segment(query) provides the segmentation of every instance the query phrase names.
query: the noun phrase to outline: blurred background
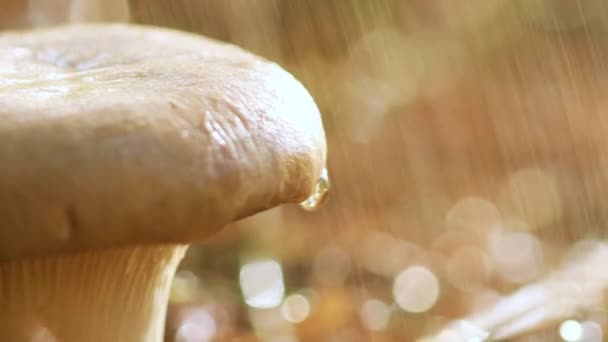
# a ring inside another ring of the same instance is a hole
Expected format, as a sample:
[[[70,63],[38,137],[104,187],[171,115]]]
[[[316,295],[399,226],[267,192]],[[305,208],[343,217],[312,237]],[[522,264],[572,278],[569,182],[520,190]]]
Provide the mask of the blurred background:
[[[524,341],[602,341],[607,322],[604,293],[608,285],[607,227],[608,139],[606,132],[608,101],[608,3],[599,0],[203,0],[0,0],[0,29],[9,29],[88,21],[129,21],[190,31],[236,44],[278,63],[299,78],[314,96],[323,114],[329,145],[328,169],[333,183],[329,202],[313,214],[292,205],[278,208],[234,224],[212,239],[192,248],[181,266],[173,286],[166,341],[424,341],[481,341],[490,338]]]

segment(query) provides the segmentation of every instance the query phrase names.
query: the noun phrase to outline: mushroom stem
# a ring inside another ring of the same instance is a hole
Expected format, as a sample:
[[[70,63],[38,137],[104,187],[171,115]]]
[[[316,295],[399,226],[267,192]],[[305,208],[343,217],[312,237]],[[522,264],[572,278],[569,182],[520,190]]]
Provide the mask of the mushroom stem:
[[[170,286],[177,267],[187,248],[183,245],[161,245],[96,251],[62,256],[4,261],[0,262],[0,330],[7,341],[81,341],[85,342],[104,341],[162,341]]]

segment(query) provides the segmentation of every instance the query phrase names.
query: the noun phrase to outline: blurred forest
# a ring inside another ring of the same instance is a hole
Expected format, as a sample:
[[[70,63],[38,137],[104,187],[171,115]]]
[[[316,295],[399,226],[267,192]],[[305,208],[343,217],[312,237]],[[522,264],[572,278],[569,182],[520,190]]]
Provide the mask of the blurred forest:
[[[323,114],[329,145],[328,169],[333,182],[330,201],[318,211],[310,214],[293,205],[278,208],[242,221],[190,251],[174,281],[166,341],[238,340],[243,341],[414,341],[428,335],[439,341],[481,341],[491,332],[495,338],[518,336],[517,341],[600,341],[608,325],[603,294],[608,284],[607,253],[604,243],[607,219],[608,161],[605,111],[608,107],[608,3],[600,0],[373,0],[134,0],[126,1],[44,0],[0,0],[0,25],[5,29],[85,21],[129,21],[191,31],[241,46],[284,66],[310,90]]]

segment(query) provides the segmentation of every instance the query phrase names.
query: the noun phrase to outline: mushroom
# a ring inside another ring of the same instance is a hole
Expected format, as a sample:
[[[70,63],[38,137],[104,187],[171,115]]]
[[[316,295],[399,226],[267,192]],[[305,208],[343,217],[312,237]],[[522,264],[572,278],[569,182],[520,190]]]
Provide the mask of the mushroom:
[[[324,191],[323,183],[316,183],[324,168],[327,147],[318,109],[304,87],[280,67],[235,47],[190,34],[167,29],[125,24],[81,24],[18,32],[7,32],[0,34],[0,267],[0,330],[4,341],[45,339],[60,341],[162,341],[169,287],[176,268],[189,243],[201,241],[230,222],[284,203],[297,203]]]

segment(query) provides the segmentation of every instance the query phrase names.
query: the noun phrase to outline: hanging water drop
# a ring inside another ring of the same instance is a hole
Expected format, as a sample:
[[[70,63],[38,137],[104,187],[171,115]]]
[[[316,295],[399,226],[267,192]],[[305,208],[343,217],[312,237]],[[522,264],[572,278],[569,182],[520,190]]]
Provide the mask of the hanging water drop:
[[[299,204],[304,210],[311,211],[318,209],[325,201],[327,199],[330,186],[330,182],[327,169],[323,168],[321,172],[320,176],[317,180],[314,190],[311,196],[304,201]]]

